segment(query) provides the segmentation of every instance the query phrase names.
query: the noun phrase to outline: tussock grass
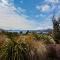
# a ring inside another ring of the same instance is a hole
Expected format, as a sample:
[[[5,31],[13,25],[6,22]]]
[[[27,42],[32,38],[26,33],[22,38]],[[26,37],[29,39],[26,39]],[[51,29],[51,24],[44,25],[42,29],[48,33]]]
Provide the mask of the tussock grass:
[[[47,53],[45,46],[45,44],[40,41],[36,41],[33,39],[36,39],[32,36],[34,35],[32,35],[18,36],[12,39],[9,39],[9,38],[5,36],[2,38],[2,34],[0,37],[1,37],[0,41],[3,41],[2,45],[0,49],[0,60],[40,60],[44,59],[45,58],[44,54],[46,55],[46,51]],[[13,39],[14,39],[14,40],[13,41]],[[44,58],[43,58],[43,57],[44,57]]]

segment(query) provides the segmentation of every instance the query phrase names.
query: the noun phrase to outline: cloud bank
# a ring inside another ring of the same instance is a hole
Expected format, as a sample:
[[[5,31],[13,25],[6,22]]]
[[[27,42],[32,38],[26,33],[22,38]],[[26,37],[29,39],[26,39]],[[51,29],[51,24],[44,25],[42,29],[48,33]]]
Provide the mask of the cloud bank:
[[[39,4],[36,6],[35,6],[38,12],[39,10],[41,13],[39,16],[37,13],[36,17],[42,17],[45,19],[42,21],[40,20],[39,22],[36,18],[36,20],[27,18],[30,17],[25,14],[23,14],[27,12],[26,9],[24,9],[20,7],[19,7],[16,9],[13,2],[15,0],[0,0],[0,28],[5,29],[13,29],[26,30],[31,30],[44,29],[52,28],[51,16],[49,16],[53,14],[48,15],[48,17],[44,15],[42,14],[45,13],[46,13],[47,16],[47,13],[49,13],[53,11],[55,10],[53,9],[55,9],[57,4],[59,4],[59,0],[44,0],[42,4],[40,6]],[[60,5],[58,5],[58,10],[57,15],[59,15],[60,13]],[[25,3],[21,0],[20,3],[22,4]],[[33,12],[32,11],[32,13],[33,13]]]
[[[0,3],[0,28],[7,29],[20,29],[24,30],[22,29],[26,30],[31,29],[35,29],[36,27],[36,23],[33,22],[35,21],[32,21],[28,20],[26,15],[20,14],[22,15],[18,15],[15,11],[16,11],[16,9],[13,5],[9,5],[8,1],[9,3],[9,0],[1,0]],[[25,11],[21,8],[19,8],[21,13],[22,12]]]

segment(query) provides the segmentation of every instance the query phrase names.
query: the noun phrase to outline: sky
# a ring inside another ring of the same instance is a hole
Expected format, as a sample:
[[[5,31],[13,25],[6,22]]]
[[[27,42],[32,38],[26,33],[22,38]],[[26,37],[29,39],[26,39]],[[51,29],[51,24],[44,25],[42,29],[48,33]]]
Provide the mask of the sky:
[[[4,29],[8,29],[9,30],[10,29],[15,30],[19,30],[17,29],[22,30],[35,30],[44,29],[48,29],[53,28],[52,20],[52,16],[55,14],[56,17],[60,16],[60,0],[0,0],[0,28]]]

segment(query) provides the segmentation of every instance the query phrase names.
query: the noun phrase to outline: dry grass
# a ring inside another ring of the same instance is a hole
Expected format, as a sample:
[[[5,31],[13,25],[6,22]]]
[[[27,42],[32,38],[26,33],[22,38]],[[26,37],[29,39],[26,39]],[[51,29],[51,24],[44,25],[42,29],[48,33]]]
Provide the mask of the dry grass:
[[[7,36],[4,35],[0,35],[0,41],[2,41],[2,42],[0,42],[1,45],[3,47],[1,48],[0,52],[2,52],[0,53],[0,60],[7,60],[8,59],[9,60],[9,59],[13,59],[13,60],[16,59],[17,60],[21,59],[21,60],[43,60],[45,57],[44,55],[46,55],[47,52],[47,50],[46,51],[45,44],[42,42],[41,41],[36,41],[34,40],[35,39],[33,36],[33,35],[18,36],[14,38],[14,41],[12,41],[11,39],[7,38]],[[14,54],[14,56],[12,55],[11,58],[8,58],[8,54]],[[11,50],[10,47],[12,47],[13,51],[15,51],[16,52],[8,53],[11,52]],[[14,44],[15,42],[16,44]],[[20,57],[18,57],[19,55]],[[18,52],[20,52],[18,53]],[[2,37],[3,37],[3,38]],[[19,50],[18,50],[19,49]],[[4,58],[3,58],[4,57]],[[18,58],[17,57],[18,57]],[[44,58],[43,57],[44,57]]]
[[[8,39],[7,36],[3,34],[0,34],[0,47],[7,44],[4,43],[7,43],[9,41],[9,37]]]
[[[15,40],[18,44],[22,44],[20,43],[24,44],[25,48],[24,46],[24,49],[28,49],[28,50],[27,54],[26,52],[28,60],[45,60],[45,59],[47,55],[47,51],[45,46],[47,45],[41,41],[37,41],[35,37],[33,35],[29,34],[30,35],[19,36],[15,38]],[[25,47],[25,45],[26,45],[26,46]]]
[[[12,38],[12,41],[9,37],[8,39],[8,36],[3,34],[4,35],[0,35],[0,41],[3,41],[1,42],[0,42],[1,46],[0,47],[0,60],[47,60],[47,56],[49,51],[48,50],[46,47],[46,43],[45,42],[41,40],[37,40],[38,38],[39,37],[35,37],[33,34],[23,35],[19,35]],[[2,39],[2,37],[3,37],[3,38]],[[48,40],[47,39],[47,41],[48,41]]]

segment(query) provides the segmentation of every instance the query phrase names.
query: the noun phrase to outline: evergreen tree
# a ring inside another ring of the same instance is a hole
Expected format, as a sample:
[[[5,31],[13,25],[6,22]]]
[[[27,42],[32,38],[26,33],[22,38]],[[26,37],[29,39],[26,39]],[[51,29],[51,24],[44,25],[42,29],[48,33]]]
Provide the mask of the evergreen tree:
[[[60,27],[59,26],[60,18],[56,19],[53,15],[53,37],[57,44],[58,42],[59,44],[60,36]]]

